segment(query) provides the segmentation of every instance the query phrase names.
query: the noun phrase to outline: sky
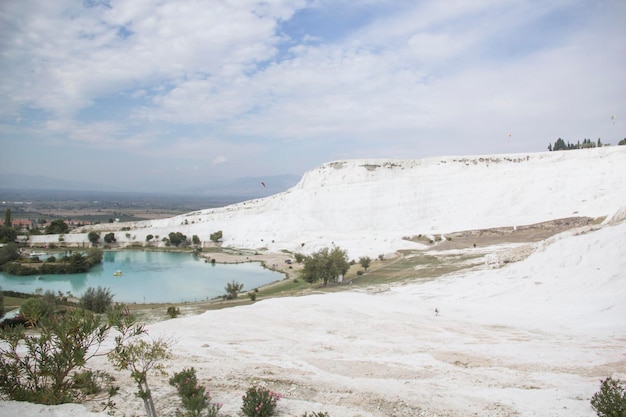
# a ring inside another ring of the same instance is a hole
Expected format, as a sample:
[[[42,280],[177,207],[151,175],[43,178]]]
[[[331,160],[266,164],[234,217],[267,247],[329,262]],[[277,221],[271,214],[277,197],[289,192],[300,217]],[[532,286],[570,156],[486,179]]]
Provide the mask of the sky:
[[[432,156],[540,152],[559,137],[574,142],[588,138],[616,145],[626,134],[626,1],[428,0],[203,0],[92,0],[22,1],[0,1],[0,175],[31,174],[106,185],[113,191],[172,191],[227,179],[304,173],[328,161],[359,158],[422,158]]]

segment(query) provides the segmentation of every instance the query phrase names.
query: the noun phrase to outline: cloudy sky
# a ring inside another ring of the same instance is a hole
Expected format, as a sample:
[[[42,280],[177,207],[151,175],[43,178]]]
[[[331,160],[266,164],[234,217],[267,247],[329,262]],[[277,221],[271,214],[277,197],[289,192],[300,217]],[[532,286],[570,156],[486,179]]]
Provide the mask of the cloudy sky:
[[[587,138],[615,144],[626,135],[626,2],[619,0],[445,0],[76,0],[34,1],[0,1],[0,173],[36,174],[110,185],[112,190],[165,191],[226,178],[302,173],[328,161],[350,158],[419,158],[431,156],[544,151],[558,136],[573,142]]]

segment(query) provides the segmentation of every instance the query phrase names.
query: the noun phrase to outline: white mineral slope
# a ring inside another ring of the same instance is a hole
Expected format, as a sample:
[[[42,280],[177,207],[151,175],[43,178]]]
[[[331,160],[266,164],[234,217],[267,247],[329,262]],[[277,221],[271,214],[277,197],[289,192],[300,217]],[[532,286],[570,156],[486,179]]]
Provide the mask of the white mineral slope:
[[[265,248],[271,251],[288,250],[308,253],[333,244],[348,250],[351,257],[373,256],[419,245],[401,238],[421,234],[439,234],[470,229],[520,225],[573,216],[608,216],[626,204],[626,147],[616,146],[572,151],[464,157],[445,157],[416,160],[355,160],[332,162],[306,173],[298,184],[288,191],[262,199],[252,200],[221,208],[203,210],[165,219],[123,224],[97,225],[98,230],[117,229],[128,225],[133,233],[117,233],[116,238],[121,243],[144,242],[146,234],[163,237],[178,230],[188,236],[196,235],[203,241],[208,241],[211,233],[222,229],[224,246],[247,248]],[[66,241],[87,241],[86,233],[65,236]],[[33,242],[47,237],[33,237]]]
[[[237,415],[243,391],[255,381],[286,395],[279,403],[277,417],[299,416],[306,412],[325,410],[335,417],[423,416],[454,417],[550,416],[587,417],[595,415],[588,402],[605,376],[626,379],[626,221],[616,219],[593,230],[566,232],[539,244],[537,250],[525,260],[497,269],[484,268],[452,275],[434,281],[355,291],[265,300],[249,306],[226,309],[152,324],[148,328],[151,337],[165,336],[175,341],[175,356],[168,367],[170,373],[193,365],[202,383],[207,385],[215,401],[224,402],[224,415]],[[122,387],[117,416],[140,414],[143,408],[127,376],[117,375]],[[163,378],[153,377],[153,392],[162,415],[173,415],[177,397]],[[0,415],[22,415],[16,402],[0,402]],[[77,417],[89,414],[70,407],[65,413],[36,415]]]
[[[150,332],[176,338],[177,366],[205,363],[204,377],[222,380],[238,375],[239,381],[280,381],[272,387],[286,392],[282,416],[300,415],[320,403],[335,416],[389,416],[389,409],[377,410],[369,401],[379,397],[384,402],[402,404],[405,410],[395,415],[412,416],[418,408],[438,416],[593,416],[588,401],[598,388],[599,379],[610,375],[626,378],[626,222],[577,235],[566,233],[541,247],[527,259],[504,268],[473,271],[422,284],[398,285],[385,292],[365,291],[270,300],[247,307],[210,312],[191,318],[162,322],[151,326]],[[434,316],[435,306],[441,314]]]

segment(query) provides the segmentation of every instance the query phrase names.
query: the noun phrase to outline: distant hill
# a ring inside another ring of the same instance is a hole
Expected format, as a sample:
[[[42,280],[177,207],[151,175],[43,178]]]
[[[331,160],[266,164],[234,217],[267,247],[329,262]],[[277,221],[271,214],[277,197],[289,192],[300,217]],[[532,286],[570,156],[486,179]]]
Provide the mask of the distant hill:
[[[240,201],[249,198],[256,198],[269,196],[286,190],[297,184],[301,177],[294,175],[276,175],[260,177],[246,177],[216,181],[210,181],[201,187],[193,187],[173,191],[165,190],[160,194],[184,194],[204,196],[234,198]],[[7,190],[71,191],[90,192],[112,192],[110,185],[99,184],[77,181],[63,180],[47,176],[6,173],[0,173],[0,189]],[[149,194],[157,194],[155,191]]]
[[[294,186],[301,180],[300,176],[285,174],[287,175],[278,175],[259,177],[244,177],[227,180],[208,182],[201,187],[193,187],[181,190],[181,192],[186,193],[216,196],[245,196],[253,198],[265,197],[285,191]]]
[[[37,175],[6,173],[0,173],[0,188],[7,189],[42,190],[56,190],[79,191],[108,191],[104,185],[78,181],[64,180],[46,176]]]

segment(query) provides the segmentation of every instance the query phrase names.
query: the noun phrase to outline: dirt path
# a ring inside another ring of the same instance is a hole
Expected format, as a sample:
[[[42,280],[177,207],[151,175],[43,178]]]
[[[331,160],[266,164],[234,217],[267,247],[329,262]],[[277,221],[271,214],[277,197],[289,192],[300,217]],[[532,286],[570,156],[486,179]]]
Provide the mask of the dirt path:
[[[529,243],[538,242],[565,231],[576,228],[596,224],[603,219],[594,219],[587,217],[571,217],[527,225],[463,231],[453,233],[445,235],[446,239],[435,243],[432,248],[438,250],[463,249],[475,247],[487,247],[497,245],[512,243]]]

